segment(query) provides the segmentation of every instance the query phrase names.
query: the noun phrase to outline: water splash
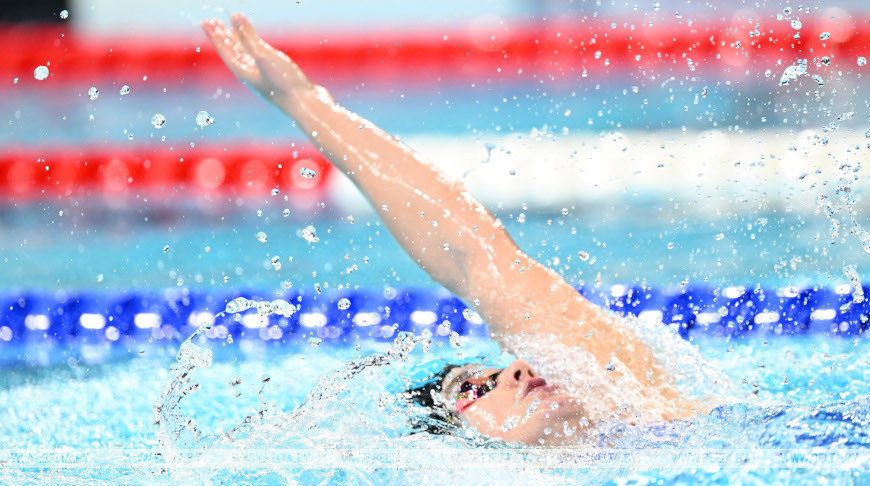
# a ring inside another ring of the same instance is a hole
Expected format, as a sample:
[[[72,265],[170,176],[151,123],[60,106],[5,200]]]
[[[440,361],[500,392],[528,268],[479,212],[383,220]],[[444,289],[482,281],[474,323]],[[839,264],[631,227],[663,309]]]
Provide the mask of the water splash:
[[[347,362],[342,369],[322,375],[299,406],[289,413],[270,405],[263,397],[263,389],[269,380],[264,378],[259,394],[260,403],[254,412],[224,432],[206,433],[197,427],[195,419],[181,413],[181,403],[201,387],[192,377],[197,369],[211,366],[212,353],[194,344],[193,340],[208,327],[204,326],[185,341],[171,370],[171,379],[154,408],[159,441],[169,464],[182,459],[185,467],[165,469],[173,481],[218,483],[246,478],[265,478],[278,483],[365,482],[383,480],[413,482],[433,478],[458,480],[468,471],[428,459],[432,447],[448,448],[465,457],[475,456],[482,460],[493,460],[492,449],[468,450],[468,439],[448,436],[408,435],[408,426],[411,415],[407,405],[383,385],[396,380],[389,377],[404,374],[412,351],[426,339],[404,332],[384,351]],[[517,474],[530,480],[540,479],[541,473],[536,464],[526,465],[510,447],[497,475]],[[231,457],[246,457],[255,460],[263,451],[273,453],[283,451],[284,460],[230,468],[222,462],[231,450]],[[422,458],[424,454],[432,465],[401,470],[370,465],[371,460],[354,460],[370,455],[377,451],[379,464],[403,464],[409,456]],[[229,380],[235,396],[240,379],[232,375]],[[486,439],[476,437],[478,446],[487,443]]]
[[[184,417],[179,406],[183,398],[199,390],[199,383],[193,380],[192,373],[194,369],[209,367],[212,361],[212,352],[194,345],[192,340],[212,327],[208,324],[203,324],[189,337],[182,343],[175,361],[170,368],[171,379],[154,405],[153,410],[154,424],[157,428],[156,435],[159,444],[163,450],[166,457],[173,460],[182,460],[173,451],[180,449],[190,450],[196,448],[202,433],[197,428],[195,419]]]
[[[542,376],[559,377],[559,383],[572,395],[583,398],[583,406],[589,420],[597,424],[596,429],[615,420],[639,419],[643,422],[661,420],[660,406],[668,401],[629,373],[612,373],[598,363],[593,356],[581,348],[567,347],[554,336],[541,336],[534,339],[524,337],[507,337],[506,342],[511,352],[527,359]],[[674,379],[674,384],[683,395],[697,401],[704,407],[736,401],[746,395],[719,370],[700,354],[698,348],[680,337],[674,330],[658,321],[643,320],[633,316],[615,316],[615,322],[637,335],[651,350],[662,370]],[[608,367],[615,370],[626,366],[613,356]]]
[[[296,306],[284,300],[280,299],[269,301],[265,301],[238,297],[229,302],[226,306],[225,311],[226,315],[233,314],[239,314],[251,308],[255,308],[259,316],[264,317],[277,314],[288,318],[298,310]]]
[[[863,302],[865,297],[860,276],[858,273],[856,265],[852,264],[853,265],[848,265],[843,268],[844,275],[848,278],[854,289],[852,302],[856,304]]]
[[[841,221],[835,216],[839,213],[844,213],[850,222],[849,233],[858,240],[865,252],[870,253],[870,232],[858,222],[855,207],[857,201],[852,192],[852,184],[857,178],[856,172],[859,168],[852,168],[850,164],[845,164],[839,168],[839,178],[836,192],[839,204],[833,203],[827,195],[821,195],[816,198],[817,211],[829,217],[832,225],[831,238],[838,238]]]

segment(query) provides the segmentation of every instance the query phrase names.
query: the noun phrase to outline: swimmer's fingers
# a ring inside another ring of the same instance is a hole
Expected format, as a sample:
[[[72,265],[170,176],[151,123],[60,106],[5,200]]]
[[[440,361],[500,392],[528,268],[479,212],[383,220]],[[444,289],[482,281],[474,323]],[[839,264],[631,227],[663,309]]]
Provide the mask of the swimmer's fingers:
[[[254,84],[258,83],[261,77],[255,60],[233,30],[226,28],[219,20],[214,19],[203,22],[202,27],[222,59],[238,78],[246,82]]]
[[[293,88],[301,85],[309,86],[310,82],[298,66],[283,52],[275,48],[261,39],[249,21],[240,12],[232,15],[231,20],[237,35],[242,43],[255,59],[258,66],[262,73],[273,81],[284,81],[290,83]]]

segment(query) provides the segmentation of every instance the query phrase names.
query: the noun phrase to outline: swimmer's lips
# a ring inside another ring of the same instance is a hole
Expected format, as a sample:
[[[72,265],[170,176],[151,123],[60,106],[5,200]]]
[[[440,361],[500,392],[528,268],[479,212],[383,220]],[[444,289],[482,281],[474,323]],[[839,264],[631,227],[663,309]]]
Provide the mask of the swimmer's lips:
[[[523,392],[523,399],[531,393],[543,393],[555,391],[558,387],[556,385],[550,384],[543,378],[539,377],[535,377],[529,379],[526,383]]]

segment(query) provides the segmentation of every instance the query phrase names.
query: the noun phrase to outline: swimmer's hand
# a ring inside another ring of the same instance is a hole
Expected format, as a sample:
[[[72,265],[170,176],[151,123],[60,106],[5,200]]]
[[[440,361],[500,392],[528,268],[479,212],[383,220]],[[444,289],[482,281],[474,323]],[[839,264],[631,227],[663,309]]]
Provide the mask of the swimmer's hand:
[[[203,22],[202,27],[219,54],[226,64],[239,79],[259,93],[265,98],[280,107],[293,100],[294,96],[303,92],[310,92],[314,86],[299,67],[284,53],[265,42],[258,35],[248,20],[241,13],[236,13],[231,16],[232,29],[225,26],[218,20],[214,19]]]

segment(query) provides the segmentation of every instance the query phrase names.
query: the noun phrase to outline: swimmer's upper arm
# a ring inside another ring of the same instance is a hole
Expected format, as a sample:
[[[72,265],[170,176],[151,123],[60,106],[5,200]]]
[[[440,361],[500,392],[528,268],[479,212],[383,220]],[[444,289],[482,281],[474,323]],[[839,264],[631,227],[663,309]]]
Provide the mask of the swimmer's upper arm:
[[[526,254],[505,233],[503,241],[493,242],[491,254],[468,263],[467,286],[465,300],[472,303],[479,302],[475,307],[487,322],[494,338],[499,339],[504,335],[542,332],[557,335],[564,341],[575,342],[591,329],[607,323],[606,314],[579,294],[563,277]]]
[[[474,263],[468,265],[467,285],[468,295],[462,297],[473,306],[476,298],[480,301],[476,308],[489,326],[492,337],[503,345],[507,343],[506,337],[518,335],[533,339],[537,335],[555,336],[563,344],[590,354],[600,366],[618,375],[626,372],[634,377],[638,384],[658,390],[659,396],[675,403],[683,403],[673,384],[673,380],[657,362],[651,350],[636,333],[619,322],[617,317],[584,298],[559,274],[522,252],[505,232],[505,238],[494,244],[488,258],[474,258]]]
[[[603,366],[615,357],[627,366],[635,376],[645,377],[649,371],[659,372],[650,350],[635,334],[617,323],[614,316],[584,298],[560,275],[521,251],[507,235],[506,240],[493,245],[494,250],[488,259],[479,258],[468,266],[468,295],[461,296],[477,310],[488,324],[492,337],[502,344],[509,335],[520,335],[532,337],[536,334],[555,335],[564,345],[581,348],[592,355]]]

